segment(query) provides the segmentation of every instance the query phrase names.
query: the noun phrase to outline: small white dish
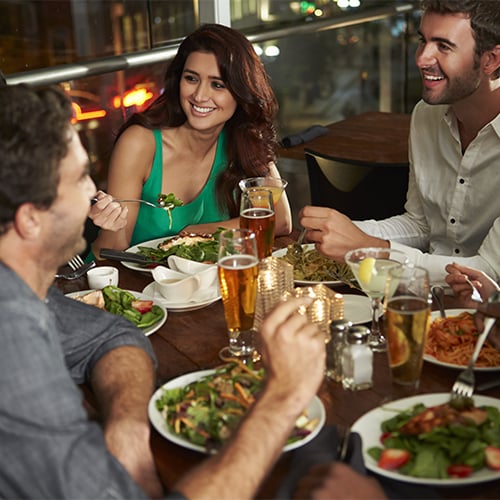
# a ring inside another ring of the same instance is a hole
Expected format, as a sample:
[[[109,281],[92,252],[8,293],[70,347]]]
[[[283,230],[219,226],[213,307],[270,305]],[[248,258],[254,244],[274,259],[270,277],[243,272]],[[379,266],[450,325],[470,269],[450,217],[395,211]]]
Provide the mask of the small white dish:
[[[90,289],[101,289],[105,287],[110,285],[114,286],[118,286],[119,280],[119,271],[116,267],[110,266],[97,266],[87,272],[87,278]]]
[[[355,325],[357,325],[371,322],[372,318],[372,311],[370,299],[363,295],[345,294],[343,295],[344,301],[344,317]],[[379,312],[379,317],[382,316],[382,309]]]
[[[188,274],[196,274],[212,267],[216,266],[216,264],[212,264],[200,262],[198,262],[175,255],[170,255],[167,259],[168,265],[171,269]]]
[[[153,281],[143,289],[143,293],[155,298],[153,299],[171,312],[187,312],[197,310],[207,306],[219,300],[221,297],[218,283],[214,286],[205,290],[199,290],[189,301],[183,302],[171,302],[164,298],[157,289],[157,283]]]
[[[194,275],[190,275],[178,272],[163,266],[157,266],[152,271],[152,275],[156,283],[157,289],[164,298],[172,302],[184,302],[190,300],[200,288],[200,279]]]
[[[215,281],[217,278],[217,264],[212,264],[202,263],[179,257],[175,255],[170,255],[167,260],[169,267],[173,270],[190,275],[196,275],[200,280],[200,284],[201,288],[207,288],[213,286]]]

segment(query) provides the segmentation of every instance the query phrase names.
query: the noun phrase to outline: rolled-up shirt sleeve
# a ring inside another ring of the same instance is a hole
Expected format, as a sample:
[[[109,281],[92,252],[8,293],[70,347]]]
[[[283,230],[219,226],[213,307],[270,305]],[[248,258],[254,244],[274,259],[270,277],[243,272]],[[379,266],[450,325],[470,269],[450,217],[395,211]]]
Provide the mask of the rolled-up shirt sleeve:
[[[54,315],[57,323],[61,342],[68,368],[74,381],[79,384],[88,380],[93,367],[102,356],[114,348],[122,346],[136,346],[146,351],[156,364],[156,358],[150,342],[143,332],[126,319],[99,309],[65,296],[56,288],[52,288],[49,292],[47,299],[47,306]]]

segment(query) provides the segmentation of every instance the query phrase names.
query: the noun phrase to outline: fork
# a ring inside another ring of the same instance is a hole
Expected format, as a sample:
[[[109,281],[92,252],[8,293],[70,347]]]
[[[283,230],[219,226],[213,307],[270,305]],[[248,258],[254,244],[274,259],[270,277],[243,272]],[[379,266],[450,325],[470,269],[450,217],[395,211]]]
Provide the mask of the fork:
[[[465,279],[466,282],[470,285],[472,289],[472,293],[471,298],[474,301],[481,303],[483,302],[481,295],[479,291],[474,285],[468,276],[464,275]]]
[[[480,351],[486,339],[491,328],[497,319],[489,317],[484,319],[484,328],[482,333],[478,336],[472,356],[466,369],[459,374],[454,384],[450,395],[452,400],[459,398],[470,398],[473,394],[475,385],[474,366]]]
[[[115,201],[119,203],[132,203],[134,202],[141,203],[154,208],[158,208],[164,210],[174,208],[174,204],[163,205],[159,204],[155,204],[151,202],[145,200],[139,199],[114,199],[113,197],[113,201]],[[96,203],[99,199],[95,197],[90,200],[92,205]]]
[[[303,228],[299,236],[297,241],[293,244],[292,249],[292,255],[297,258],[303,253],[302,244],[303,241],[306,234],[307,230],[306,228]]]
[[[339,450],[337,461],[341,462],[345,462],[347,457],[348,447],[349,449],[349,443],[351,432],[351,431],[350,427],[347,427],[344,432],[343,436],[342,437],[342,441],[340,447],[340,452]]]
[[[85,263],[78,254],[69,261],[68,260],[68,265],[72,270],[72,272],[66,273],[59,273],[54,276],[57,278],[62,278],[68,280],[74,280],[80,278],[96,265],[95,261]]]

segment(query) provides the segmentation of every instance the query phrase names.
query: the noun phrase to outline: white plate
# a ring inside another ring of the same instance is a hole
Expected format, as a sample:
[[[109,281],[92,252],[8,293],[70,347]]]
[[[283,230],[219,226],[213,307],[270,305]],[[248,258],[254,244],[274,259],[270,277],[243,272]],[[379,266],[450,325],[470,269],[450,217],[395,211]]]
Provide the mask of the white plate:
[[[372,314],[371,301],[367,296],[343,294],[344,302],[344,317],[355,325],[371,322]],[[379,310],[379,317],[381,316],[383,311]]]
[[[500,471],[496,471],[486,468],[480,470],[465,478],[436,479],[430,478],[420,478],[404,475],[400,473],[379,468],[377,462],[366,452],[370,447],[380,446],[381,424],[385,420],[395,415],[395,410],[405,410],[420,402],[428,407],[448,402],[450,397],[450,393],[437,393],[435,394],[421,394],[391,402],[368,412],[356,421],[352,427],[352,431],[359,433],[362,439],[363,455],[366,467],[373,472],[392,479],[410,483],[439,486],[454,486],[478,483],[500,479]],[[496,407],[500,409],[500,399],[476,395],[474,397],[476,407],[487,405]]]
[[[460,365],[451,363],[443,362],[437,359],[433,356],[428,354],[424,354],[424,360],[428,362],[436,365],[454,369],[462,369],[466,368],[466,365]],[[468,312],[473,313],[477,312],[473,309],[447,309],[446,312],[447,317],[457,316],[463,312]],[[498,371],[500,370],[500,366],[493,367],[474,367],[474,371],[480,371],[487,372]],[[441,317],[439,311],[431,311],[431,321],[435,321],[434,320]]]
[[[137,299],[142,300],[153,300],[153,304],[159,306],[163,310],[164,314],[163,318],[156,323],[146,329],[142,329],[143,333],[147,336],[151,335],[159,329],[165,322],[167,318],[167,311],[165,307],[155,299],[151,295],[143,293],[130,290],[126,290],[134,295]],[[72,298],[82,296],[95,290],[85,290],[83,291],[73,292],[65,295]]]
[[[171,389],[185,386],[207,375],[213,374],[216,370],[211,369],[192,372],[171,380],[155,391],[149,402],[148,409],[149,418],[156,430],[165,438],[181,446],[189,449],[206,453],[206,449],[202,446],[194,444],[184,438],[177,435],[169,430],[165,420],[155,406],[155,401],[161,397],[165,389]],[[310,441],[317,435],[324,425],[326,417],[324,406],[319,398],[316,395],[307,408],[308,416],[309,419],[319,419],[318,423],[314,430],[302,439],[294,442],[285,446],[283,450],[285,452],[301,447]]]
[[[139,247],[157,248],[159,244],[160,244],[169,239],[174,237],[167,237],[150,240],[130,247],[125,251],[133,253],[139,253]],[[130,262],[120,261],[123,266],[133,270],[144,272],[151,273],[152,269],[145,267],[140,264]]]
[[[312,285],[321,284],[333,286],[334,285],[341,285],[346,284],[339,280],[312,281],[304,280],[294,280],[295,284],[307,286]],[[274,251],[272,254],[275,257],[283,257],[287,252],[287,248],[282,248]],[[314,244],[303,244],[302,247],[304,251],[307,251],[315,248]]]
[[[174,312],[186,312],[196,310],[207,306],[217,301],[221,298],[219,287],[218,285],[197,292],[195,296],[191,298],[189,302],[170,302],[157,290],[156,283],[152,282],[143,289],[143,293],[150,296],[157,302],[167,309]]]

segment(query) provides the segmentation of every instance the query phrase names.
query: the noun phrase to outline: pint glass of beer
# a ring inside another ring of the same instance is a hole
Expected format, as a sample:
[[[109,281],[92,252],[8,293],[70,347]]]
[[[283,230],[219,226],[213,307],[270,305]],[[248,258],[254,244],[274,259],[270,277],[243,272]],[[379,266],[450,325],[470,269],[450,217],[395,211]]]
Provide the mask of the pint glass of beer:
[[[431,300],[429,278],[427,270],[416,266],[399,265],[389,270],[386,286],[386,304],[385,321],[388,349],[388,355],[392,378],[392,399],[397,399],[414,395],[418,390],[423,360],[423,353],[430,321],[430,310]]]
[[[272,192],[270,190],[261,188],[251,188],[242,192],[240,211],[240,228],[248,229],[255,233],[256,237],[258,255],[259,259],[271,256],[274,242],[275,214]]]
[[[224,360],[233,357],[239,357],[244,361],[252,357],[254,350],[253,330],[259,263],[256,242],[256,235],[248,229],[230,229],[222,232],[219,237],[219,248],[218,265],[219,281],[225,316],[229,337],[229,345],[220,351],[220,357]]]

